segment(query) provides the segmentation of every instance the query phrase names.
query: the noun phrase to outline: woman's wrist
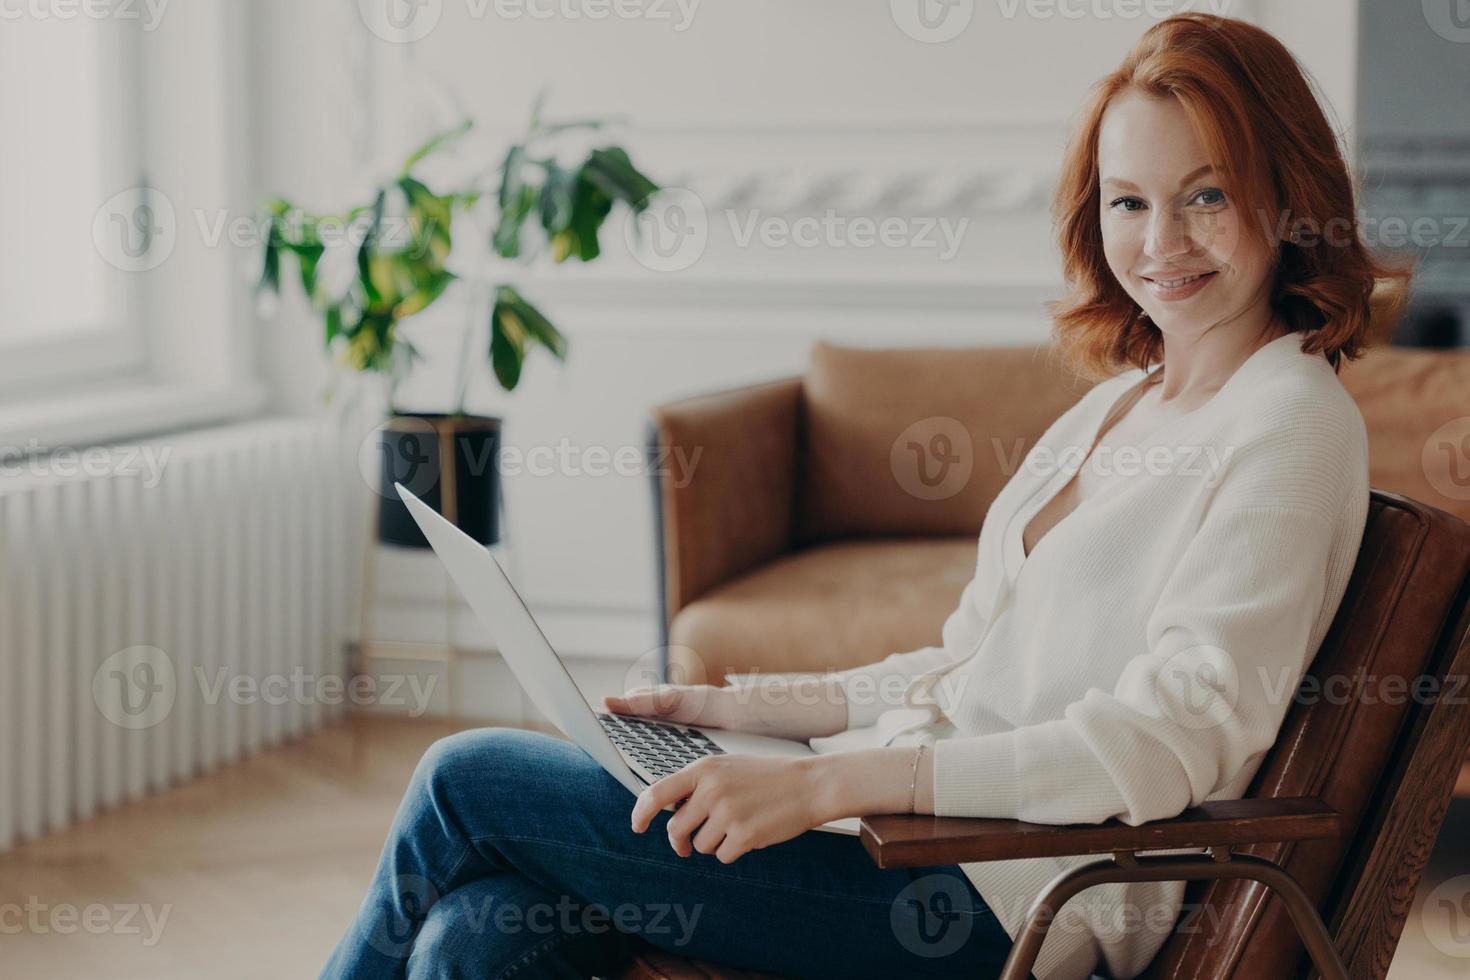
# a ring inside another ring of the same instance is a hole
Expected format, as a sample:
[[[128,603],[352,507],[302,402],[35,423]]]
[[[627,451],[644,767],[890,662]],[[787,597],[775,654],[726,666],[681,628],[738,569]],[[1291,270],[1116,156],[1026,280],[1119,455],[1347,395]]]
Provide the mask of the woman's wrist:
[[[920,746],[896,746],[859,750],[809,758],[816,810],[822,822],[843,817],[915,812],[933,813],[933,792],[932,745],[924,745],[920,753]]]

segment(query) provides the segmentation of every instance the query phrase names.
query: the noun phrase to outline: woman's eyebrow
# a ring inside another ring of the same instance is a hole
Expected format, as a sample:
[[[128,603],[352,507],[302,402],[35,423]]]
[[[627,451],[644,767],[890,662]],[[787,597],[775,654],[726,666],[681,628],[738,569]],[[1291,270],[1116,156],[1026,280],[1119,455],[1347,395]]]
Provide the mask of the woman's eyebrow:
[[[1181,190],[1191,182],[1214,170],[1213,165],[1207,164],[1186,175],[1179,184]],[[1111,184],[1126,190],[1139,191],[1138,186],[1128,181],[1113,177],[1107,177],[1102,180],[1100,184]]]

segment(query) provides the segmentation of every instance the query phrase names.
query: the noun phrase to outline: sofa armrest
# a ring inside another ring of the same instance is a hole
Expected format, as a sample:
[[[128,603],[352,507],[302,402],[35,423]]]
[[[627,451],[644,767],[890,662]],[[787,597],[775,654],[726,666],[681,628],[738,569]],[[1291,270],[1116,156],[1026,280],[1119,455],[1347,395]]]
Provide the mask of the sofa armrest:
[[[909,814],[870,816],[861,821],[861,842],[879,868],[908,867],[1040,857],[1053,857],[1180,848],[1197,848],[1331,838],[1342,833],[1340,814],[1322,800],[1311,797],[1255,798],[1206,802],[1175,817],[1133,826],[1112,819],[1098,824],[1044,825],[1011,820],[959,818]]]
[[[788,551],[792,544],[802,381],[798,376],[681,400],[654,409],[648,428],[659,532],[662,599],[665,628],[678,611],[709,590]]]

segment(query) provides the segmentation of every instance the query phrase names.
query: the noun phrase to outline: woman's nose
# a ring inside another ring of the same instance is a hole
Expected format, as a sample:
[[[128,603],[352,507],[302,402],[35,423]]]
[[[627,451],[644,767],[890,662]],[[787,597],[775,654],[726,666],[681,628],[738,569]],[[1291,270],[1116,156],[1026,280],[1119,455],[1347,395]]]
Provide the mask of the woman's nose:
[[[1196,248],[1190,232],[1189,226],[1183,214],[1156,209],[1150,223],[1145,244],[1145,253],[1154,261],[1166,261],[1191,252]]]

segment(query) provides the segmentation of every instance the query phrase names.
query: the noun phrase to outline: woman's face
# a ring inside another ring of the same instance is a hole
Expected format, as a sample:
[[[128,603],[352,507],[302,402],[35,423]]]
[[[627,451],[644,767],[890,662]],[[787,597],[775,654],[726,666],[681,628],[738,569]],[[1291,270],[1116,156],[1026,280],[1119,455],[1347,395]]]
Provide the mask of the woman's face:
[[[1178,99],[1154,97],[1130,88],[1113,99],[1103,117],[1098,140],[1101,232],[1107,264],[1124,290],[1166,335],[1190,339],[1257,306],[1264,311],[1269,297],[1270,256],[1263,242],[1246,224],[1248,218],[1227,195]]]

